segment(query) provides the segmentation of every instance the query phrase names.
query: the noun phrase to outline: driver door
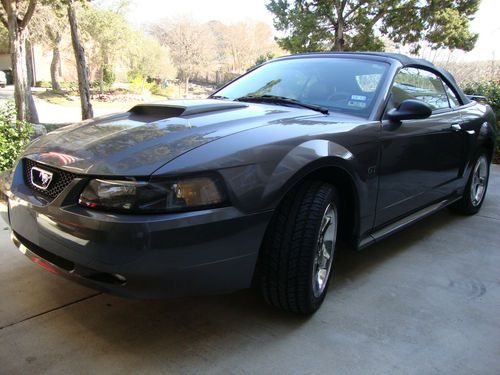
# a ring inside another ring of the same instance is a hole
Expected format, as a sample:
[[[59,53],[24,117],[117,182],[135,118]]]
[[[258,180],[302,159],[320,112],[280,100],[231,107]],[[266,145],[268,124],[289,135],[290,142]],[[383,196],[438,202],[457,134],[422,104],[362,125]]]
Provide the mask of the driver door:
[[[416,99],[426,102],[434,110],[428,119],[414,120],[406,120],[396,125],[384,121],[381,133],[381,157],[379,167],[379,187],[375,225],[377,227],[406,215],[454,192],[461,165],[464,144],[463,133],[460,129],[461,120],[460,113],[452,109],[441,78],[429,71],[415,68],[404,68],[397,75],[391,91],[391,99],[388,109],[397,108],[404,99]]]

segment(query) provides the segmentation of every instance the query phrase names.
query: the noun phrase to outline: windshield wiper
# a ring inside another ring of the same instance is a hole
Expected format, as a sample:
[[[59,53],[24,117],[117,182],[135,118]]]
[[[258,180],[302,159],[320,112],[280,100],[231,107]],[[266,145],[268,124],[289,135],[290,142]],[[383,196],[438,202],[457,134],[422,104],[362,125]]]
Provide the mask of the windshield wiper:
[[[235,101],[250,102],[266,102],[280,104],[285,104],[298,106],[304,108],[310,109],[324,114],[328,114],[329,110],[325,107],[317,105],[305,103],[298,101],[298,100],[280,96],[270,95],[263,95],[259,96],[255,95],[248,95],[250,96],[245,96],[235,99]]]

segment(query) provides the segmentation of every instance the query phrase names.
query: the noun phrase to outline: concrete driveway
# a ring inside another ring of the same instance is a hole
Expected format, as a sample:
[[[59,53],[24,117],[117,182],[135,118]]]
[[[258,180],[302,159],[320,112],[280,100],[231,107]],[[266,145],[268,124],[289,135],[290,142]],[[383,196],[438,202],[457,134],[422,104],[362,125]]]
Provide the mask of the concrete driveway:
[[[263,303],[256,292],[246,291],[226,296],[191,298],[160,301],[131,301],[105,295],[80,287],[49,273],[26,259],[9,243],[7,229],[0,231],[0,374],[165,374],[169,373],[254,374],[500,374],[500,166],[493,166],[489,190],[482,212],[472,217],[464,217],[443,211],[360,253],[345,253],[339,257],[330,292],[321,310],[308,320],[277,312]]]

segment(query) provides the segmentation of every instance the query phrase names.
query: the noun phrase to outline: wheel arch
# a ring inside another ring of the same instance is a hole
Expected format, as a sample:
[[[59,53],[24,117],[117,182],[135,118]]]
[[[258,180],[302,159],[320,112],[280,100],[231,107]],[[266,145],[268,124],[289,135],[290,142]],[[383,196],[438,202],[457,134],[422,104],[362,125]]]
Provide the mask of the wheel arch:
[[[496,125],[496,120],[493,112],[491,107],[487,107],[486,116],[485,114],[484,121],[479,129],[478,142],[478,148],[481,149],[486,149],[490,163],[494,159],[496,145],[497,141],[498,131]]]
[[[485,149],[486,152],[488,157],[489,162],[491,162],[493,160],[495,153],[495,142],[493,138],[491,137],[490,137],[486,139],[479,145],[479,149]]]
[[[308,180],[318,180],[330,183],[335,187],[339,196],[341,204],[339,208],[340,217],[339,224],[339,235],[342,240],[352,243],[358,238],[361,213],[360,210],[360,203],[359,184],[356,180],[355,175],[345,160],[337,157],[324,157],[308,164],[298,171],[284,184],[277,197],[278,206],[292,190],[297,188],[303,183]]]
[[[495,156],[495,143],[492,139],[488,139],[480,146],[485,149],[487,149],[486,150],[488,157],[489,162],[491,162]]]

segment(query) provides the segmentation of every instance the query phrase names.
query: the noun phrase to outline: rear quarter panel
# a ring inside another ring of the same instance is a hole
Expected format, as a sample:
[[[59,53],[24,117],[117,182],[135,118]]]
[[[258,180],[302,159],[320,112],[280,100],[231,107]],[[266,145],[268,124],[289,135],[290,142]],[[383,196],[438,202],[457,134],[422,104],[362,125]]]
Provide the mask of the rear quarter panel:
[[[476,102],[473,102],[461,108],[460,112],[462,119],[462,127],[464,131],[475,132],[468,137],[466,148],[467,152],[466,157],[466,162],[464,166],[464,177],[467,177],[470,166],[479,149],[483,148],[488,150],[490,153],[490,160],[492,159],[495,151],[497,134],[496,118],[493,111],[490,106],[481,104]]]

